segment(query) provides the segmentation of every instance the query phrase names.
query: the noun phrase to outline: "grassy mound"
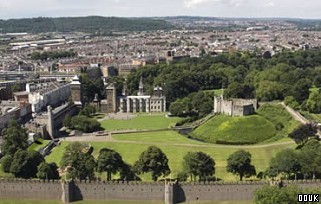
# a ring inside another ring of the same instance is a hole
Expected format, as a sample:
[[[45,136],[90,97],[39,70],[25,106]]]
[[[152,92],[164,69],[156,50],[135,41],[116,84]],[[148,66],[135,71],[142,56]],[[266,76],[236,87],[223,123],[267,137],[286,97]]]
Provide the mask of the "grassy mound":
[[[272,137],[276,134],[276,130],[274,126],[271,122],[267,120],[263,117],[258,115],[254,115],[243,117],[231,117],[223,115],[219,115],[214,117],[199,127],[191,133],[191,136],[204,141],[212,143],[229,144],[253,144],[261,142],[266,140]]]
[[[293,118],[286,110],[282,105],[278,104],[264,104],[258,109],[257,113],[261,116],[273,123],[277,131],[275,137],[271,138],[272,139],[265,141],[268,142],[275,141],[288,136],[288,134],[292,132],[295,128],[299,126],[300,124],[299,122],[293,119]]]
[[[299,125],[299,122],[295,121],[282,105],[278,104],[263,104],[258,110],[256,115],[241,117],[231,117],[222,115],[214,117],[199,127],[190,134],[193,137],[207,142],[225,144],[245,144],[266,143],[276,141],[287,136],[291,132]]]

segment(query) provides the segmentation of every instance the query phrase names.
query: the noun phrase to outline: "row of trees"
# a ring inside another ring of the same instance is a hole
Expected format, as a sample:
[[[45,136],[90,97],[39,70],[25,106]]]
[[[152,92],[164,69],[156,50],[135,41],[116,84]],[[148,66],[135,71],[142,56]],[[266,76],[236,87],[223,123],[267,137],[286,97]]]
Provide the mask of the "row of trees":
[[[8,127],[2,132],[3,136],[3,142],[1,146],[2,154],[4,154],[1,164],[2,164],[2,168],[5,173],[12,173],[15,177],[22,178],[33,178],[37,177],[43,179],[59,179],[58,166],[54,163],[49,164],[45,162],[43,156],[39,152],[26,150],[28,146],[27,141],[28,138],[27,131],[23,128],[15,121],[10,121]]]
[[[168,164],[168,160],[166,156],[159,148],[152,146],[145,151],[141,153],[139,160],[135,162],[134,166],[132,166],[123,161],[121,155],[117,152],[113,150],[106,148],[101,149],[98,156],[97,161],[92,155],[93,149],[87,145],[79,142],[75,142],[67,146],[64,154],[61,161],[61,168],[66,170],[68,178],[78,179],[82,180],[87,179],[95,179],[95,171],[101,173],[105,172],[107,176],[107,180],[111,180],[113,174],[119,173],[120,179],[125,180],[140,180],[136,174],[138,174],[150,172],[154,181],[155,181],[161,176],[167,176],[170,172]]]
[[[150,173],[153,181],[157,181],[159,177],[165,177],[169,175],[171,171],[168,165],[168,158],[162,151],[162,150],[155,146],[151,146],[141,153],[138,160],[132,166],[123,161],[123,159],[119,153],[113,150],[106,148],[100,150],[97,160],[92,156],[93,149],[88,146],[88,145],[76,142],[67,146],[61,161],[61,168],[65,170],[68,178],[81,179],[95,179],[95,171],[101,173],[105,172],[107,180],[112,180],[112,175],[119,174],[121,180],[141,180],[137,175],[144,173]],[[202,152],[188,152],[183,159],[183,171],[178,174],[178,180],[186,181],[189,176],[191,180],[204,180],[202,181],[213,179],[213,175],[215,174],[215,161],[208,155]],[[251,157],[250,153],[240,150],[231,155],[230,156],[227,161],[227,171],[239,175],[241,180],[245,177],[256,175],[255,167],[251,163]]]
[[[309,141],[304,144],[301,148],[296,150],[288,149],[283,150],[276,154],[276,156],[272,158],[269,168],[265,172],[266,176],[273,177],[280,175],[288,179],[292,179],[301,178],[310,179],[321,178],[321,146],[318,140],[314,139],[310,139]]]

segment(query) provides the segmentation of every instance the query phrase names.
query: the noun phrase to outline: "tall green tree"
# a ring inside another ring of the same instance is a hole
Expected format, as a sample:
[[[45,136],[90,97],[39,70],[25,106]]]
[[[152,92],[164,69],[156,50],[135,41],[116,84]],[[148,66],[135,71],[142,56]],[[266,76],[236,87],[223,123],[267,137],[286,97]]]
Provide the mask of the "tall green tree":
[[[304,178],[308,178],[313,179],[321,176],[321,146],[318,140],[314,139],[312,139],[305,143],[304,145],[300,150],[299,154],[298,155],[298,159],[301,167],[301,171],[304,175]]]
[[[1,146],[1,150],[3,154],[8,155],[6,154],[13,155],[19,150],[19,149],[24,150],[26,149],[28,145],[27,143],[28,135],[26,130],[20,126],[17,122],[12,120],[12,121],[9,122],[8,127],[9,128],[4,129],[2,133],[3,137],[3,142]]]
[[[60,177],[59,178],[58,165],[57,167],[56,163],[50,163],[42,162],[42,164],[41,162],[37,168],[38,169],[37,176],[37,177],[41,179],[59,179]]]
[[[294,140],[297,144],[301,144],[305,142],[311,137],[315,137],[317,133],[317,128],[314,124],[308,123],[310,124],[303,124],[298,127],[291,132],[288,136]]]
[[[114,174],[121,171],[122,167],[124,166],[124,162],[120,154],[117,152],[113,150],[111,150],[107,148],[103,148],[102,150],[101,148],[97,161],[97,171],[101,173],[102,172],[106,172],[107,174],[107,179],[109,182],[112,178],[112,174]]]
[[[150,146],[149,148],[140,154],[139,160],[135,162],[134,167],[138,173],[145,173],[150,172],[152,176],[152,181],[157,181],[158,177],[162,176],[166,176],[170,174],[170,169],[168,165],[168,161],[167,157],[158,147],[154,146]]]
[[[307,101],[306,106],[309,112],[314,113],[321,113],[321,92],[319,91],[314,91],[316,92],[312,92],[309,97]]]
[[[290,203],[297,203],[298,201],[298,194],[303,192],[302,191],[302,190],[295,186],[291,186],[283,188],[279,188],[278,186],[264,186],[263,188],[257,189],[254,193],[254,197],[255,203],[260,204],[264,204],[285,203],[283,204]]]
[[[88,146],[88,145],[77,142],[76,142],[69,144],[66,148],[61,160],[61,168],[66,169],[68,174],[67,176],[70,178],[76,179],[76,178],[81,180],[92,179],[94,178],[94,171],[96,167],[96,163],[94,158],[91,154],[92,152]]]
[[[14,174],[15,176],[16,177],[28,179],[26,178],[35,178],[37,173],[37,167],[40,163],[44,161],[44,160],[43,156],[38,152],[34,151],[31,151],[19,150],[14,154],[12,162],[10,166],[10,173]]]
[[[286,149],[277,153],[276,156],[271,159],[270,164],[270,169],[274,169],[279,173],[284,173],[286,174],[288,178],[293,174],[296,175],[301,169],[301,165],[300,165],[298,153],[291,149]]]
[[[251,155],[250,153],[243,150],[239,150],[229,156],[227,160],[227,172],[228,172],[239,175],[241,182],[243,178],[243,177],[247,177],[247,178],[251,176],[256,175],[256,171],[254,165],[251,164]]]
[[[213,159],[208,155],[202,152],[189,152],[184,156],[183,160],[184,172],[188,173],[190,175],[191,179],[191,180],[195,180],[197,175],[198,176],[200,180],[207,180],[208,177],[213,175],[215,172],[215,163]],[[194,179],[191,178],[195,177],[194,178]]]

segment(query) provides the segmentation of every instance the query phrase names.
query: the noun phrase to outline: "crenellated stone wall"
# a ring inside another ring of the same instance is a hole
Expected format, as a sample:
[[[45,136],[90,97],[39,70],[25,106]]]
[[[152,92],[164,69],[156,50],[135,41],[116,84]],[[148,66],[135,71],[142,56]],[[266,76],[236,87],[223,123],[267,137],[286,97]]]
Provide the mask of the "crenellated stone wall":
[[[67,182],[57,181],[27,180],[14,180],[2,179],[0,182],[0,199],[5,198],[39,200],[60,200],[65,203],[82,200],[114,200],[159,201],[169,204],[197,201],[226,201],[249,200],[253,200],[255,190],[265,185],[271,185],[271,183],[262,181],[228,182],[177,183],[171,183],[157,182],[153,183],[133,182],[115,182],[93,181],[71,181]],[[321,180],[299,180],[297,181],[284,181],[283,185],[296,185],[303,188],[308,187],[319,187],[321,184]]]

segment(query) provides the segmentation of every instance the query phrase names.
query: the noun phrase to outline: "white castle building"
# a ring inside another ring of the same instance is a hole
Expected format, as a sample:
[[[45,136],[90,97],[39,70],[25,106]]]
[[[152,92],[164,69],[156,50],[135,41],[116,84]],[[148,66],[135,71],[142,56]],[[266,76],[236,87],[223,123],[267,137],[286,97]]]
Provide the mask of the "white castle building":
[[[153,89],[153,95],[145,95],[143,82],[141,77],[137,96],[129,95],[128,97],[126,87],[125,85],[121,96],[117,96],[115,86],[111,85],[106,88],[107,96],[106,100],[102,100],[100,105],[102,112],[118,112],[129,113],[144,112],[148,113],[159,112],[166,112],[166,98],[163,94],[163,88],[158,86]]]

